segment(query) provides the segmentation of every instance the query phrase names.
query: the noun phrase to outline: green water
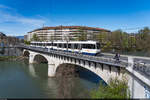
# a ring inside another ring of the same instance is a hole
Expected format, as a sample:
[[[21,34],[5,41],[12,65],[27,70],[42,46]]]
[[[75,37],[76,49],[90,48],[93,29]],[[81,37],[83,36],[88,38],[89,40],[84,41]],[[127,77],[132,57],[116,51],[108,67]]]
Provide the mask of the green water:
[[[59,79],[55,78],[50,78],[46,75],[48,75],[48,68],[47,64],[36,64],[32,65],[27,63],[21,62],[0,62],[0,98],[89,98],[89,96],[88,91],[92,89],[97,87],[98,86],[94,83],[82,78],[78,78],[63,80],[59,81]]]

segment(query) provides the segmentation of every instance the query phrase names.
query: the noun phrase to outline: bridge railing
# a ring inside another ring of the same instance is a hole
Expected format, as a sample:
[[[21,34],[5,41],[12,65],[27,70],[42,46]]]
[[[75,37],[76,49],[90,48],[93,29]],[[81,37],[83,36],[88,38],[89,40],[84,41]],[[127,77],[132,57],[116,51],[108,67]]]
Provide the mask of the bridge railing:
[[[136,72],[137,71],[146,76],[149,77],[150,77],[150,64],[147,64],[139,62],[135,62],[133,68]],[[150,79],[150,78],[149,78],[149,79]]]
[[[101,63],[109,65],[117,66],[124,67],[128,66],[128,65],[127,61],[123,60],[121,60],[118,62],[115,61],[117,60],[110,58],[108,58],[100,56],[92,56],[80,54],[78,53],[68,52],[56,50],[52,50],[47,48],[35,47],[28,46],[24,45],[20,46],[20,47],[33,50],[39,51],[45,53],[57,54],[58,55],[66,56],[78,59],[80,59],[93,62]]]
[[[25,45],[21,46],[21,47],[34,50],[44,52],[55,54],[60,55],[66,56],[78,59],[81,59],[89,61],[103,63],[105,64],[123,67],[127,67],[129,65],[131,64],[129,62],[125,60],[121,60],[118,62],[116,62],[116,60],[112,58],[107,58],[99,56],[90,56],[77,53],[67,52],[65,52],[57,50],[53,50],[45,48],[36,47],[26,46]],[[150,64],[144,64],[143,62],[143,64],[139,62],[134,62],[134,64],[133,69],[147,75],[148,76],[150,76]]]

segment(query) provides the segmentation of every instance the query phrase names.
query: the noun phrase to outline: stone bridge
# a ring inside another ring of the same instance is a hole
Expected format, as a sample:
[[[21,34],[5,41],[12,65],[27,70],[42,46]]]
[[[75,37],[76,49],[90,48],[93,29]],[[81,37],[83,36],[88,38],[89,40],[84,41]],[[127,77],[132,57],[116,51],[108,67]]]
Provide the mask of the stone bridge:
[[[39,63],[44,62],[48,63],[48,76],[50,77],[54,77],[56,73],[56,71],[61,64],[70,64],[77,65],[86,69],[94,73],[104,80],[105,83],[108,83],[109,79],[114,77],[118,77],[120,80],[125,75],[128,81],[128,85],[130,90],[131,96],[133,98],[150,98],[150,80],[137,72],[133,70],[133,58],[129,58],[128,61],[130,63],[126,63],[122,64],[120,61],[120,64],[112,63],[111,59],[110,61],[109,59],[108,62],[105,61],[100,58],[98,59],[100,60],[94,60],[91,55],[89,60],[87,55],[84,55],[80,56],[80,54],[77,54],[71,55],[71,53],[59,51],[50,50],[46,49],[41,50],[40,48],[34,48],[30,47],[28,48],[24,48],[23,53],[24,56],[28,56],[29,58],[29,63],[33,63],[37,62]]]

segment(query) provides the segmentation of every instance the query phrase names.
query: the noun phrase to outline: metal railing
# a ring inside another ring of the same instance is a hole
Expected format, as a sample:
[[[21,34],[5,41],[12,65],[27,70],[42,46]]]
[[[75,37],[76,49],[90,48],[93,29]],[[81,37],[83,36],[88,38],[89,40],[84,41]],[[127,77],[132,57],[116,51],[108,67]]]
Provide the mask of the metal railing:
[[[134,70],[139,72],[144,75],[149,77],[150,75],[150,64],[143,63],[139,62],[135,62],[133,66],[133,68]]]
[[[121,60],[118,62],[116,62],[116,60],[112,58],[108,58],[97,56],[92,56],[80,54],[79,53],[67,52],[59,50],[54,50],[46,48],[36,47],[34,47],[22,45],[20,46],[19,47],[35,51],[49,54],[53,54],[57,55],[64,56],[77,59],[88,61],[97,63],[110,65],[113,66],[123,67],[127,67],[128,65],[127,61]]]

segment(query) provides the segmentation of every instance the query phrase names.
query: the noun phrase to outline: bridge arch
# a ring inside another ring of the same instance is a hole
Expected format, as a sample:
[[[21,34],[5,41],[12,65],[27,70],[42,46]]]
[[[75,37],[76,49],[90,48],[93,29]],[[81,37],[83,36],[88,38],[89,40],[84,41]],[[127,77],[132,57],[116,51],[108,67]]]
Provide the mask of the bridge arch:
[[[104,64],[92,62],[90,61],[79,60],[78,58],[78,60],[73,58],[61,57],[57,55],[51,55],[43,54],[41,53],[28,50],[30,52],[29,63],[47,63],[48,65],[48,76],[50,77],[54,77],[56,74],[56,72],[58,68],[61,64],[65,64],[65,63],[79,66],[88,70],[100,77],[106,84],[108,83],[110,78],[113,77],[119,76],[120,77],[123,75],[121,74],[120,73],[120,67],[119,69],[115,67]]]
[[[48,60],[45,56],[38,54],[34,56],[33,61],[33,62],[38,63],[47,63],[48,65]]]
[[[56,73],[54,74],[57,74],[58,70],[66,65],[66,67],[71,67],[75,67],[75,69],[70,69],[76,71],[78,73],[79,71],[79,74],[81,70],[82,71],[81,74],[84,70],[86,74],[87,72],[87,75],[88,77],[89,75],[88,80],[92,81],[94,81],[92,78],[92,77],[97,79],[95,82],[99,82],[98,81],[98,78],[100,82],[101,81],[105,84],[107,84],[108,83],[105,77],[99,75],[95,72],[90,69],[84,67],[80,65],[69,63],[62,63],[57,66],[56,67]],[[86,75],[82,76],[84,75],[81,76],[85,77]],[[71,65],[72,65],[73,66],[71,66]],[[93,76],[94,76],[95,77],[93,77]],[[90,80],[90,79],[91,79],[92,80]]]
[[[23,56],[28,57],[30,56],[30,52],[26,50],[26,51],[23,52]]]

